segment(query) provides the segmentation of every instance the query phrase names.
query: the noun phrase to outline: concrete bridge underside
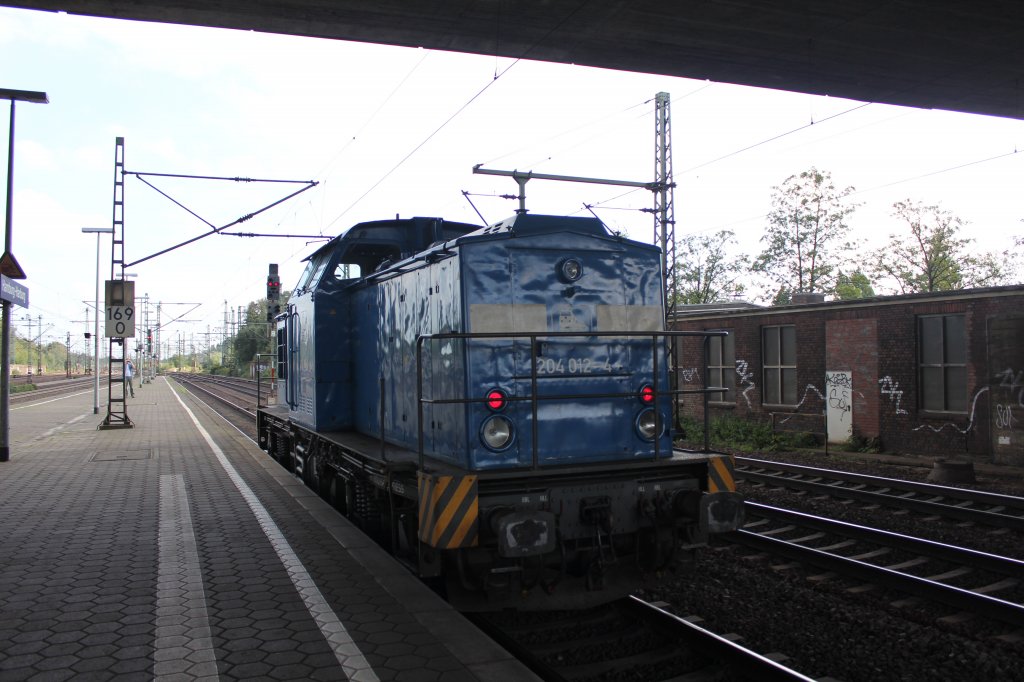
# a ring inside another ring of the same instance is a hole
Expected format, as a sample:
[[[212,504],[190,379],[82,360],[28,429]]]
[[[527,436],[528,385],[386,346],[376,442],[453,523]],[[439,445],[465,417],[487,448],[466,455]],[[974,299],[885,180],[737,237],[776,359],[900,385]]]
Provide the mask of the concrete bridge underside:
[[[1019,0],[841,0],[756,2],[749,0],[293,0],[23,0],[1,4],[17,7],[147,21],[188,24],[377,43],[585,65],[630,71],[646,72],[924,108],[936,108],[1024,119],[1024,3]]]

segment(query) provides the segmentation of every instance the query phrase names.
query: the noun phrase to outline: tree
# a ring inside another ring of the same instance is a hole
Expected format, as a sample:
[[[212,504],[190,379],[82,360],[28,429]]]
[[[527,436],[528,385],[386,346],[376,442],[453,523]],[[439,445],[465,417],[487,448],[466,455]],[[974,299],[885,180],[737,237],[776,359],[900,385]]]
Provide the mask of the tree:
[[[686,305],[712,303],[729,299],[743,292],[744,288],[738,280],[749,268],[749,259],[744,255],[731,257],[726,254],[726,246],[735,241],[733,231],[723,230],[713,235],[699,234],[688,235],[682,238],[677,245],[677,259],[674,265],[677,282],[679,286],[675,303]]]
[[[268,323],[266,319],[266,299],[252,302],[247,306],[245,323],[241,326],[233,340],[233,347],[236,360],[236,365],[240,368],[255,360],[256,353],[270,353],[273,348],[272,334],[268,329]]]
[[[970,250],[973,239],[960,237],[961,230],[969,223],[936,205],[927,206],[908,200],[894,203],[892,216],[906,223],[906,231],[889,234],[889,244],[873,253],[875,276],[892,278],[902,293],[946,291],[1000,284],[1006,277],[1010,268],[1005,264],[1009,258],[1009,253],[1002,254],[1003,261],[995,254],[989,252],[974,254]]]
[[[754,261],[753,269],[766,275],[779,287],[775,302],[790,299],[793,293],[834,292],[836,276],[846,254],[853,249],[853,245],[845,240],[850,228],[845,220],[857,207],[846,200],[855,188],[837,189],[833,184],[830,173],[813,168],[788,178],[781,185],[773,188],[772,209],[768,216],[768,224],[761,241],[766,243],[766,247]]]
[[[852,300],[875,297],[875,294],[871,282],[867,276],[859,270],[856,270],[849,275],[840,272],[838,276],[835,291],[835,297],[840,300]]]

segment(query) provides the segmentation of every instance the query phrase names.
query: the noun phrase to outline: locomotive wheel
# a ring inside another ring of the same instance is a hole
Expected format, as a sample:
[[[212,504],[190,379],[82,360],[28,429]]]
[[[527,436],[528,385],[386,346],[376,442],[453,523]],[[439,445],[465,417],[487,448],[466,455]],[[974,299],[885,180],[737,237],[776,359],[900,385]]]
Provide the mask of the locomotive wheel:
[[[319,482],[317,472],[317,462],[318,458],[314,455],[306,456],[302,469],[302,477],[306,486],[319,494]]]
[[[327,490],[326,499],[331,506],[343,514],[346,514],[347,510],[345,490],[346,487],[344,479],[336,475],[330,475],[326,486]]]

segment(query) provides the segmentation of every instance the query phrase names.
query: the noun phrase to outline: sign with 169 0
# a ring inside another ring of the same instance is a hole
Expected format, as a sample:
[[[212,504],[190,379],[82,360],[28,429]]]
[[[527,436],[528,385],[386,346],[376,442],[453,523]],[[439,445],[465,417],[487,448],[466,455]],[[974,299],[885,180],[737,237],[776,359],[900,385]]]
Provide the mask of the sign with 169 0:
[[[106,291],[105,302],[106,306],[105,321],[105,337],[126,338],[135,336],[134,282],[122,280],[107,280],[106,285]]]
[[[135,311],[133,306],[109,306],[106,308],[105,331],[105,337],[126,338],[135,336]]]

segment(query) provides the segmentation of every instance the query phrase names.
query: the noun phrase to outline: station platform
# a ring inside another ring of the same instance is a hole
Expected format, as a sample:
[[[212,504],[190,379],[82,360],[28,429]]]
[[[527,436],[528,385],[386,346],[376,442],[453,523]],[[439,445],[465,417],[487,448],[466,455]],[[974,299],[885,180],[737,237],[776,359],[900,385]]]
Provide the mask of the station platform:
[[[132,429],[98,430],[106,411],[94,415],[92,390],[10,407],[10,462],[0,463],[0,681],[76,679],[446,681],[537,679],[531,673],[219,416],[172,382],[160,376],[127,399]]]

